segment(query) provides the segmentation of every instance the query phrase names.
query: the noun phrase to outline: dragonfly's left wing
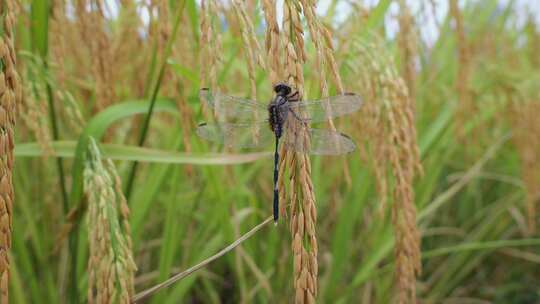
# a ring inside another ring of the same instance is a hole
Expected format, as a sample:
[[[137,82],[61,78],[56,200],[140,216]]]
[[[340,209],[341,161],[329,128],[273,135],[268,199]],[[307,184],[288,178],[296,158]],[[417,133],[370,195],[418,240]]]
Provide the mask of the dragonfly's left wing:
[[[262,122],[267,121],[268,115],[268,111],[265,106],[253,100],[231,96],[217,92],[213,92],[206,88],[202,88],[199,93],[200,99],[206,103],[210,107],[214,109],[216,118],[218,122],[235,123]]]
[[[222,144],[225,146],[233,148],[268,148],[274,140],[273,134],[265,124],[231,124],[225,123],[213,124],[201,123],[197,129],[197,134],[204,139]]]
[[[355,144],[348,136],[339,132],[323,129],[308,128],[306,124],[296,123],[292,126],[288,125],[282,139],[283,143],[287,149],[303,153],[307,153],[319,155],[337,155],[350,153],[355,150]]]
[[[328,120],[328,119],[352,113],[358,110],[362,104],[362,99],[357,95],[353,93],[348,93],[324,98],[318,100],[308,100],[289,103],[289,107],[298,117],[307,122],[320,122]]]

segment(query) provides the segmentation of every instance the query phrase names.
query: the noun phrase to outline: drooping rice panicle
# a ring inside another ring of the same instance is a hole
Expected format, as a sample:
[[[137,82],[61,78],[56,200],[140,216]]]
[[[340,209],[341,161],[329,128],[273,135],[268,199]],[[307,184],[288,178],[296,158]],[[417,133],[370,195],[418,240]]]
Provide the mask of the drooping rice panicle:
[[[129,215],[129,210],[121,188],[121,183],[113,163],[109,160],[102,160],[100,152],[94,140],[91,138],[88,150],[88,159],[85,164],[84,177],[84,187],[88,202],[88,216],[87,223],[89,247],[88,270],[88,286],[87,299],[89,303],[129,303],[134,291],[134,275],[136,268],[133,258],[131,236],[131,231],[128,219]]]
[[[14,193],[12,180],[14,156],[13,157],[14,142],[15,112],[18,104],[20,104],[22,95],[21,82],[16,69],[16,54],[14,46],[14,28],[16,20],[15,14],[16,4],[14,1],[8,0],[0,3],[0,26],[2,30],[0,33],[0,303],[9,303],[9,290],[10,264],[8,252],[11,247],[12,239],[12,230]]]
[[[416,133],[413,116],[413,102],[408,95],[407,87],[395,68],[393,63],[380,44],[376,42],[358,41],[355,49],[358,53],[358,61],[354,63],[353,68],[361,77],[358,89],[365,98],[363,120],[355,121],[364,132],[369,143],[370,155],[373,159],[373,166],[383,209],[389,199],[392,203],[391,210],[395,241],[395,257],[396,261],[395,272],[397,286],[396,301],[400,303],[416,303],[416,278],[420,273],[421,269],[420,256],[420,236],[416,223],[416,210],[413,185],[414,177],[422,172],[416,138]],[[370,37],[376,41],[376,37]]]
[[[316,232],[317,215],[313,185],[311,179],[311,168],[310,159],[307,154],[293,152],[281,148],[282,157],[280,163],[280,198],[282,202],[282,210],[289,201],[290,225],[292,240],[293,268],[293,276],[295,291],[295,303],[315,303],[318,290],[318,246]],[[284,7],[283,32],[283,41],[285,49],[285,72],[289,84],[299,91],[300,96],[304,96],[303,64],[307,61],[304,44],[304,32],[300,17],[302,13],[301,2],[289,1]],[[289,171],[289,200],[285,199],[283,184],[285,180],[285,164]]]

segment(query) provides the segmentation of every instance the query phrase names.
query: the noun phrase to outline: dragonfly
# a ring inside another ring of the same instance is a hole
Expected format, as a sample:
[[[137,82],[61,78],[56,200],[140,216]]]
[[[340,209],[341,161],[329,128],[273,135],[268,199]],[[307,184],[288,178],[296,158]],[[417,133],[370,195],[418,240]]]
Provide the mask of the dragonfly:
[[[279,148],[282,144],[287,150],[318,155],[334,155],[347,154],[355,150],[355,145],[349,136],[336,131],[325,129],[310,128],[311,123],[325,122],[330,119],[355,112],[362,106],[362,99],[354,93],[347,93],[315,100],[300,100],[298,91],[285,83],[279,83],[273,87],[275,94],[267,106],[254,100],[227,95],[204,88],[200,90],[200,98],[209,108],[213,109],[215,116],[215,123],[200,123],[197,129],[197,134],[204,139],[222,144],[231,148],[251,148],[256,149],[267,148],[274,142],[273,210],[274,223],[277,224],[279,217],[279,191],[278,187],[279,165]],[[267,123],[271,128],[266,128]]]

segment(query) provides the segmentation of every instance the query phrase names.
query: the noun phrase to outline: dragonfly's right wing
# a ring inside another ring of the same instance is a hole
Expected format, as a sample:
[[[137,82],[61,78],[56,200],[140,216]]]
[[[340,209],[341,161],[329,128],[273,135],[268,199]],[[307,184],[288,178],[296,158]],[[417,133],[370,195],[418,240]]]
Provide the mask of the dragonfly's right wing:
[[[274,139],[273,134],[265,124],[226,124],[228,123],[213,124],[201,123],[197,129],[197,134],[201,137],[207,140],[223,144],[224,146],[242,148],[268,148]]]
[[[207,88],[202,88],[199,93],[200,99],[204,101],[208,106],[214,109],[217,121],[229,123],[239,123],[237,124],[252,122],[260,122],[267,121],[268,115],[268,111],[265,106],[252,100],[227,95],[217,92],[212,92]]]
[[[348,93],[324,98],[317,100],[306,100],[295,102],[290,102],[289,105],[290,110],[294,112],[298,117],[307,122],[322,122],[326,120],[355,112],[362,106],[362,100],[360,96],[353,93]]]
[[[286,149],[298,152],[319,155],[337,155],[350,153],[355,150],[356,147],[353,141],[346,135],[339,132],[323,129],[308,128],[307,124],[295,123],[294,125],[288,124],[286,131],[283,136],[283,145],[285,145]]]

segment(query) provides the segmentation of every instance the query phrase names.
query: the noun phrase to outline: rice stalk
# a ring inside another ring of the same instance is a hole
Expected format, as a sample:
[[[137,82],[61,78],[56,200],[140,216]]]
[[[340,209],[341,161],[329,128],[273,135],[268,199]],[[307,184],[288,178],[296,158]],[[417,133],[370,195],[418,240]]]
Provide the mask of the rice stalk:
[[[63,88],[69,80],[67,68],[67,62],[63,62],[63,64],[57,64],[55,60],[68,60],[69,44],[67,41],[66,36],[68,36],[67,31],[73,31],[73,27],[65,25],[70,23],[67,19],[65,10],[67,5],[61,1],[51,3],[49,24],[50,40],[49,52],[54,60],[50,60],[50,64],[54,67],[56,71],[55,75],[58,82]]]
[[[540,200],[540,140],[538,136],[540,133],[540,120],[537,119],[540,112],[540,102],[532,102],[523,102],[513,104],[510,111],[510,120],[513,126],[513,140],[518,152],[521,163],[521,173],[526,192],[525,206],[527,221],[528,233],[532,235],[536,233],[538,210],[538,203]]]
[[[93,76],[95,84],[96,103],[94,111],[99,112],[111,104],[116,99],[116,95],[114,87],[115,80],[114,73],[116,64],[112,59],[114,58],[111,48],[112,44],[106,30],[107,21],[104,15],[104,10],[103,3],[99,1],[86,0],[76,2],[77,26],[80,32],[80,36],[87,49],[89,50],[90,66]]]
[[[416,69],[415,65],[418,54],[418,48],[417,43],[418,39],[417,34],[415,20],[408,6],[404,0],[399,0],[400,14],[398,18],[399,26],[400,29],[397,37],[401,58],[401,74],[406,84],[411,100],[416,101]],[[414,101],[412,105],[415,105]]]
[[[281,46],[280,33],[277,20],[276,5],[274,1],[270,0],[262,0],[262,7],[264,12],[266,25],[265,44],[267,54],[269,78],[273,86],[283,79],[282,65],[283,67],[282,56],[280,56]]]
[[[538,29],[538,25],[531,13],[528,17],[527,23],[525,27],[525,30],[527,34],[528,54],[529,60],[534,67],[540,67],[540,57],[537,55],[540,54],[540,33]]]
[[[339,94],[344,94],[344,89],[337,63],[334,56],[334,49],[332,43],[332,34],[323,24],[316,14],[316,2],[311,0],[301,0],[300,2],[302,5],[304,14],[308,27],[312,41],[315,47],[315,69],[317,72],[319,80],[319,85],[322,97],[329,97],[329,91],[327,73],[328,67],[333,78],[334,84]],[[349,169],[344,158],[343,163],[343,172],[348,185],[352,185]],[[330,130],[336,131],[334,123],[332,119],[328,119]]]
[[[84,174],[84,187],[88,202],[88,217],[87,221],[88,227],[89,252],[88,267],[88,303],[129,303],[134,293],[134,275],[136,268],[132,254],[131,230],[128,221],[129,209],[121,188],[120,179],[111,160],[102,161],[100,153],[95,141],[90,140],[88,151],[88,160],[85,165]]]
[[[148,47],[149,43],[146,44],[140,33],[144,28],[140,15],[137,11],[139,4],[131,0],[122,0],[118,7],[119,11],[118,24],[115,25],[110,32],[110,53],[112,57],[111,61],[114,63],[112,74],[113,78],[117,85],[115,91],[115,96],[120,100],[128,97],[144,95],[143,86],[143,81],[147,76],[148,56]]]
[[[455,23],[455,29],[458,52],[458,71],[455,80],[456,89],[459,101],[458,114],[457,112],[456,121],[457,133],[460,139],[464,139],[465,134],[463,134],[464,130],[462,128],[465,123],[476,111],[473,101],[471,88],[469,87],[471,75],[471,55],[470,46],[466,36],[463,16],[458,4],[458,0],[449,0],[449,13]]]
[[[233,0],[232,2],[238,19],[241,30],[241,35],[245,51],[245,55],[248,68],[248,72],[250,87],[250,97],[255,100],[257,96],[256,79],[256,73],[255,68],[258,63],[264,70],[265,64],[262,55],[261,49],[256,36],[253,24],[247,13],[244,0]]]
[[[333,53],[332,38],[329,31],[322,23],[316,15],[316,5],[315,1],[307,0],[301,0],[300,2],[302,6],[312,41],[315,47],[315,66],[319,79],[320,89],[323,97],[328,97],[329,92],[326,68],[330,66],[331,75],[334,77],[335,83],[339,93],[344,93],[343,85]],[[334,127],[332,121],[331,123],[332,128]]]
[[[169,1],[156,1],[149,5],[149,9],[155,9],[157,12],[157,17],[155,17],[155,31],[154,36],[156,40],[158,54],[163,54],[165,50],[167,43],[171,36],[172,32],[171,19],[169,7]]]
[[[49,25],[50,49],[50,67],[55,71],[55,78],[61,88],[65,88],[71,83],[75,83],[79,88],[82,83],[78,80],[87,78],[89,69],[89,61],[86,48],[80,47],[81,39],[80,32],[81,34],[80,24],[68,17],[66,1],[55,1],[51,3],[51,13]],[[85,96],[90,92],[85,92]]]
[[[24,85],[23,92],[24,90],[24,98],[22,98],[21,103],[17,104],[20,115],[20,118],[24,126],[33,135],[43,151],[43,158],[45,159],[54,154],[51,145],[52,139],[48,121],[48,106],[46,102],[43,102],[42,96],[46,95],[45,88],[40,83],[36,82],[32,84]]]
[[[200,10],[200,39],[199,43],[201,51],[200,52],[200,78],[202,83],[202,87],[207,87],[207,83],[209,78],[208,72],[209,72],[208,66],[204,63],[210,62],[210,57],[212,53],[209,51],[210,45],[212,38],[212,31],[209,14],[208,13],[208,5],[206,0],[202,0]]]
[[[217,7],[217,4],[213,1],[201,0],[200,23],[200,32],[201,30],[200,41],[201,52],[200,61],[200,71],[201,87],[209,87],[214,91],[218,89],[217,76],[217,72],[222,64],[221,51],[221,38],[220,29],[215,27],[215,19],[219,18]]]
[[[164,54],[167,45],[167,41],[169,41],[173,32],[173,13],[175,12],[170,10],[171,4],[169,1],[158,1],[154,4],[157,14],[155,24],[152,30],[152,33],[154,37],[157,51],[156,54]],[[170,51],[169,57],[182,64],[188,66],[187,63],[192,62],[191,54],[184,50],[185,46],[192,42],[187,37],[188,31],[188,26],[183,26],[177,29],[178,34],[175,38],[174,43]],[[162,83],[163,83],[160,93],[165,96],[182,96],[183,84],[179,75],[170,69],[164,71]]]
[[[311,179],[311,168],[309,155],[287,151],[281,147],[280,174],[278,179],[281,201],[286,202],[285,186],[285,167],[289,167],[290,225],[292,239],[295,297],[295,303],[315,303],[318,289],[318,246],[316,234],[316,221],[317,215],[313,185]],[[328,81],[325,70],[329,67],[335,84],[341,94],[344,90],[333,53],[331,33],[324,27],[316,15],[314,1],[304,1],[287,1],[284,7],[283,32],[282,38],[285,53],[284,68],[284,75],[290,85],[297,89],[301,97],[304,96],[304,89],[303,66],[307,59],[304,43],[304,32],[300,17],[303,13],[315,47],[316,54],[315,58],[319,79],[320,90],[323,96],[328,96],[329,92]],[[267,30],[267,52],[271,52],[273,37],[276,31],[270,26]],[[272,25],[273,12],[269,4],[266,4],[266,17]],[[282,204],[280,213],[285,214],[286,204]],[[269,58],[275,62],[279,62],[279,58]],[[333,122],[329,121],[331,128],[335,129]]]
[[[414,202],[413,180],[416,175],[422,173],[416,137],[413,114],[413,102],[409,96],[406,85],[396,70],[390,57],[384,50],[376,38],[372,36],[373,42],[361,41],[355,45],[359,60],[353,63],[353,69],[357,72],[361,79],[358,87],[365,99],[362,121],[354,121],[365,132],[376,178],[377,190],[380,195],[382,209],[388,200],[392,201],[391,211],[395,240],[395,274],[397,286],[396,303],[416,303],[416,276],[421,272],[420,253],[420,235],[416,225],[416,208]]]
[[[318,248],[316,233],[316,221],[317,215],[313,185],[311,179],[311,168],[309,155],[285,150],[283,146],[280,155],[284,155],[280,161],[280,176],[277,180],[280,184],[280,198],[286,203],[283,184],[285,179],[284,174],[286,163],[289,170],[290,214],[290,226],[292,238],[293,270],[295,293],[295,303],[315,303],[318,287],[318,264],[317,260]],[[290,85],[297,89],[301,97],[304,95],[304,82],[302,65],[306,62],[306,56],[303,37],[304,33],[300,18],[302,10],[299,2],[287,1],[284,7],[283,32],[283,41],[285,49],[285,74]]]
[[[0,95],[0,303],[9,303],[9,288],[10,264],[8,252],[11,247],[13,206],[14,194],[12,179],[13,161],[15,114],[17,104],[21,102],[21,82],[16,69],[16,54],[14,46],[14,26],[16,19],[15,14],[16,4],[13,0],[3,1],[0,5]]]
[[[78,105],[73,95],[68,91],[63,91],[59,90],[56,95],[58,100],[63,104],[61,108],[63,116],[70,130],[75,134],[81,134],[85,121]]]

